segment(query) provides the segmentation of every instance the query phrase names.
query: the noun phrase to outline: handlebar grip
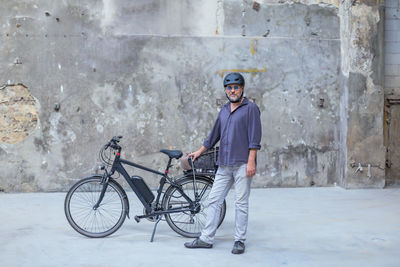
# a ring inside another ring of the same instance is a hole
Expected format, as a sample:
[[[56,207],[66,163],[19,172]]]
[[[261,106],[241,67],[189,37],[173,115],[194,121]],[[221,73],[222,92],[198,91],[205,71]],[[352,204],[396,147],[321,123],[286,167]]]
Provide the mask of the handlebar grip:
[[[112,142],[120,142],[120,139],[124,138],[122,137],[124,136],[114,136],[111,141]]]

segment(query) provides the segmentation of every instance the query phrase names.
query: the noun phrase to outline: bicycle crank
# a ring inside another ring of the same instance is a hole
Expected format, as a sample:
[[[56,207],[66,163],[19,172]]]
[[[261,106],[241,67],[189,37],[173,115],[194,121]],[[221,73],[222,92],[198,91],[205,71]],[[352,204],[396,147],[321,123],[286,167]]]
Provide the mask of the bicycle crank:
[[[151,222],[156,222],[157,220],[157,216],[149,216],[151,217],[147,217],[145,218]],[[143,214],[147,215],[149,214],[146,209],[145,207],[143,210]]]

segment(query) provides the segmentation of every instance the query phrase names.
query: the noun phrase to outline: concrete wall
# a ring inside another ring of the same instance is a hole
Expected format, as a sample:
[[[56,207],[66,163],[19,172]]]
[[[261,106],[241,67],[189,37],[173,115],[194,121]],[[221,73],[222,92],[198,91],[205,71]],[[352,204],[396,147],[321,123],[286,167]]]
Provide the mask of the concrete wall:
[[[77,178],[95,173],[98,163],[97,154],[101,146],[114,135],[123,135],[123,157],[159,169],[165,166],[167,157],[158,153],[159,149],[170,148],[192,151],[198,148],[208,133],[225,98],[222,86],[222,76],[231,71],[241,71],[246,79],[246,95],[254,99],[261,109],[263,128],[262,150],[258,154],[258,172],[252,186],[329,186],[336,183],[346,187],[381,187],[381,173],[373,171],[374,183],[351,176],[351,161],[366,161],[353,155],[366,152],[365,147],[378,152],[382,149],[379,137],[381,109],[380,79],[379,66],[371,63],[370,56],[375,59],[374,52],[380,18],[379,3],[358,3],[354,8],[348,0],[340,5],[338,1],[259,1],[258,5],[251,1],[230,0],[220,1],[136,1],[108,0],[92,2],[73,1],[63,2],[41,0],[34,3],[30,1],[2,1],[0,13],[0,55],[4,63],[0,67],[0,76],[6,85],[0,89],[1,108],[0,157],[1,162],[0,191],[49,191],[66,190]],[[361,125],[361,130],[374,128],[353,144],[346,141],[348,136],[354,136],[352,124]],[[368,92],[363,101],[368,101],[367,112],[361,107],[353,112],[352,106],[364,92]],[[364,43],[354,44],[345,27],[357,36],[366,24],[369,28],[360,38]],[[156,185],[157,177],[138,171],[152,186]],[[356,20],[352,19],[346,24],[345,19],[367,14],[362,24],[355,25]],[[180,174],[179,168],[175,168],[173,173]],[[364,142],[370,135],[373,141]],[[355,62],[347,62],[348,55]]]
[[[384,55],[383,51],[384,41],[384,10],[383,1],[344,1],[340,7],[341,21],[341,47],[343,84],[341,98],[341,121],[342,143],[341,156],[342,180],[340,184],[347,188],[374,187],[382,188],[385,184],[385,151],[383,135],[383,107],[384,101],[383,78]]]

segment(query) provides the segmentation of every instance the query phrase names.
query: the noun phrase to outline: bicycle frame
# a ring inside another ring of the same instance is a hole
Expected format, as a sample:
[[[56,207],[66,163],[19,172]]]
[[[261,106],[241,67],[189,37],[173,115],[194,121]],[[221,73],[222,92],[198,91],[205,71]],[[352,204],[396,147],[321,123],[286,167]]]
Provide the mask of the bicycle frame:
[[[157,171],[127,160],[120,158],[120,150],[119,148],[117,153],[116,153],[114,161],[110,171],[108,177],[110,177],[116,172],[120,173],[125,179],[139,199],[145,208],[148,213],[137,217],[138,219],[155,216],[170,213],[174,213],[188,211],[196,211],[200,206],[187,196],[183,190],[179,186],[174,183],[168,175],[171,164],[172,159],[170,157],[168,163],[164,173]],[[130,176],[123,166],[124,164],[150,172],[162,176],[157,191],[156,199],[151,203],[147,203],[139,189],[135,185],[131,180]],[[159,205],[162,192],[164,186],[167,181],[170,184],[176,188],[189,203],[189,207],[179,208],[175,208],[169,209],[165,211],[161,210],[152,210],[152,203],[154,208]],[[107,182],[105,182],[103,187],[104,193],[106,189]]]

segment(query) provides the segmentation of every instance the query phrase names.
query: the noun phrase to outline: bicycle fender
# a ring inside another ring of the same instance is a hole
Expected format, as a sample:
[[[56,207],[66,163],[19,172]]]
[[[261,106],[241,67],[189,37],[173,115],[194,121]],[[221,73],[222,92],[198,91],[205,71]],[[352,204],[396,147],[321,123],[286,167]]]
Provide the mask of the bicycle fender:
[[[196,174],[195,176],[197,177],[195,178],[200,177],[209,181],[213,183],[214,181],[214,179],[204,175]],[[193,174],[189,173],[190,174],[187,174],[182,177],[178,178],[175,182],[177,183],[184,179],[193,177]]]

